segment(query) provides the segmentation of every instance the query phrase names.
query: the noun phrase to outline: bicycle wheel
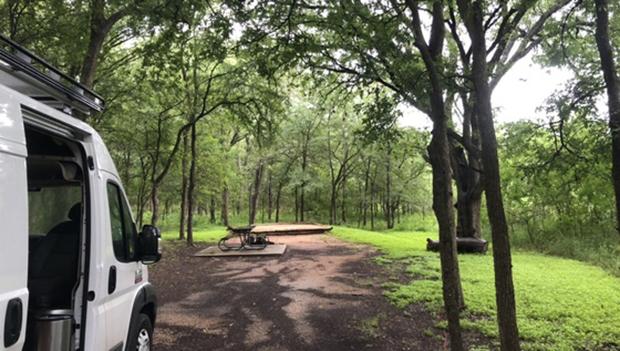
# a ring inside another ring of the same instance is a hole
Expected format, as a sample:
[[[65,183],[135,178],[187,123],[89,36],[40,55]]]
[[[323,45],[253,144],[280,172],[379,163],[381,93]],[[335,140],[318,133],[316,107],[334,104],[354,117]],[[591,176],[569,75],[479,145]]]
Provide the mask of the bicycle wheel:
[[[220,240],[218,243],[218,247],[221,251],[240,250],[243,246],[243,244],[239,245],[228,245],[226,240],[231,239],[226,237],[221,239]]]
[[[226,243],[227,238],[223,238],[219,240],[218,244],[218,248],[222,251],[229,251],[230,249],[231,248],[227,246]]]

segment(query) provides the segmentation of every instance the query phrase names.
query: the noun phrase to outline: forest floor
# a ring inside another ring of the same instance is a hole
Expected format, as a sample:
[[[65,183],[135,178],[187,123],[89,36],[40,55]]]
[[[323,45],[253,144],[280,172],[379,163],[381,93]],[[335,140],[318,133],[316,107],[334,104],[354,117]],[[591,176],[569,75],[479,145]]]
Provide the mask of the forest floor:
[[[154,340],[156,350],[198,350],[202,349],[267,350],[439,350],[445,349],[445,332],[437,327],[437,316],[428,312],[421,304],[411,304],[406,308],[397,308],[384,297],[382,286],[389,282],[402,281],[404,276],[375,263],[376,251],[370,247],[346,242],[324,235],[280,236],[271,240],[289,245],[286,254],[276,257],[232,257],[218,258],[192,257],[194,253],[208,245],[202,243],[194,248],[180,242],[166,241],[165,256],[150,272],[150,278],[157,288],[159,303],[158,316]]]

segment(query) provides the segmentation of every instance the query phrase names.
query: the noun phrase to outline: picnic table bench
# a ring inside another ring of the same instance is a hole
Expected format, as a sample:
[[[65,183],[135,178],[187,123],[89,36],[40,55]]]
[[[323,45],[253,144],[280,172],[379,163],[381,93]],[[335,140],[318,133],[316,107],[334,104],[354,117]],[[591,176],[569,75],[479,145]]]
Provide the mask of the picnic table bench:
[[[232,227],[228,226],[227,228],[229,232],[227,236],[221,238],[218,244],[219,249],[223,251],[238,250],[261,250],[271,243],[268,239],[266,234],[256,233],[251,232],[255,226],[251,225],[252,226],[236,227]],[[238,238],[239,242],[233,244],[227,241],[234,238]]]

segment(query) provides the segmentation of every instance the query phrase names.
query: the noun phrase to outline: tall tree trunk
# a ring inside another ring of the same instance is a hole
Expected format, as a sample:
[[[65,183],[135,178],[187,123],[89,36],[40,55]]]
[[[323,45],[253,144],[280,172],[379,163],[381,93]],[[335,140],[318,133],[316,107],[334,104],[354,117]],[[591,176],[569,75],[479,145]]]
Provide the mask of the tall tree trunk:
[[[229,193],[229,189],[227,184],[225,184],[222,193],[222,197],[221,216],[221,220],[223,225],[228,227],[229,225],[228,211]]]
[[[239,196],[236,201],[235,212],[236,215],[239,216],[240,216],[241,212],[241,192],[239,192]]]
[[[434,116],[432,138],[429,147],[429,155],[432,167],[433,189],[433,209],[437,218],[439,229],[440,252],[444,306],[446,311],[450,339],[451,351],[464,351],[459,318],[463,298],[460,283],[459,267],[456,249],[456,238],[452,194],[452,182],[446,120],[442,118],[443,108],[434,107],[434,112],[440,116]],[[443,106],[441,94],[430,98],[436,100],[435,105]]]
[[[367,163],[364,179],[364,183],[363,204],[362,225],[364,227],[366,226],[367,222],[368,199],[369,182],[370,170],[371,163],[371,159],[369,156]]]
[[[300,188],[300,202],[299,211],[300,209],[299,216],[300,222],[304,222],[305,206],[305,182],[302,184]]]
[[[280,202],[281,198],[282,186],[280,185],[278,185],[277,192],[276,192],[275,211],[275,222],[278,223],[280,219]]]
[[[337,202],[337,184],[333,182],[332,182],[331,186],[330,199],[330,215],[329,224],[334,225],[332,224],[336,224]]]
[[[480,213],[482,196],[480,148],[481,149],[478,117],[475,108],[475,100],[473,94],[469,93],[461,93],[461,99],[463,107],[463,129],[462,138],[459,142],[462,146],[453,145],[452,150],[453,174],[457,189],[457,237],[481,238],[481,218]]]
[[[430,85],[429,96],[430,115],[433,122],[432,138],[428,148],[430,161],[432,168],[432,179],[433,207],[439,227],[440,255],[442,278],[442,287],[444,306],[447,318],[450,341],[450,350],[455,351],[463,351],[464,347],[460,324],[460,310],[463,305],[463,299],[456,246],[456,233],[454,219],[450,149],[448,138],[448,119],[445,113],[443,75],[441,57],[444,46],[445,27],[444,18],[444,5],[442,0],[434,1],[432,5],[432,14],[431,35],[427,44],[423,33],[417,2],[413,0],[406,0],[407,5],[411,11],[412,24],[415,40],[414,44],[419,50],[426,68]]]
[[[343,164],[343,173],[341,187],[341,220],[343,224],[346,223],[346,164]]]
[[[262,223],[265,223],[265,194],[262,193],[262,191],[259,195],[260,208],[261,220]]]
[[[130,149],[126,149],[126,150],[123,154],[123,165],[122,180],[123,184],[129,184],[131,176],[131,168],[132,170],[131,163],[131,151]]]
[[[370,215],[371,230],[372,232],[375,228],[375,209],[376,211],[375,204],[375,196],[376,192],[375,185],[375,181],[376,173],[371,182],[370,189],[370,202],[369,207],[370,205]]]
[[[260,187],[264,165],[263,161],[259,160],[257,167],[256,167],[250,200],[249,219],[249,223],[250,225],[254,224],[256,219],[258,198],[260,193]]]
[[[166,198],[166,199],[164,202],[164,211],[163,216],[162,216],[164,220],[167,218],[170,212],[171,199],[170,198]]]
[[[241,206],[243,195],[243,191],[240,190],[236,199],[235,210],[235,212],[236,216],[240,216],[241,212]],[[237,170],[238,174],[242,174],[241,160],[241,156],[239,155],[238,154],[236,162]]]
[[[358,206],[357,211],[357,227],[360,228],[361,226],[364,207],[364,198],[363,187],[362,183],[358,182],[358,188],[359,200],[357,206]]]
[[[299,215],[300,222],[304,222],[305,206],[305,192],[306,180],[307,158],[307,146],[306,144],[302,153],[302,175],[303,179],[301,184],[299,205],[300,211],[300,217]]]
[[[189,245],[193,245],[193,225],[194,203],[194,195],[195,190],[197,154],[196,145],[196,123],[194,122],[191,127],[191,138],[190,147],[191,151],[190,168],[189,180],[188,184],[187,205],[187,242]]]
[[[188,176],[187,161],[189,148],[188,141],[188,137],[187,132],[184,132],[183,139],[183,147],[182,162],[181,167],[182,169],[181,200],[179,218],[179,240],[185,240],[185,229],[187,218],[187,198]]]
[[[159,197],[159,185],[157,182],[153,182],[151,188],[151,223],[153,226],[157,226],[159,221],[159,204],[160,206]]]
[[[615,65],[614,57],[609,35],[609,13],[607,0],[595,0],[596,10],[596,41],[607,91],[609,116],[609,127],[611,131],[612,143],[612,176],[615,195],[616,219],[616,229],[620,235],[620,80]]]
[[[392,209],[391,186],[392,181],[391,180],[391,152],[392,150],[391,145],[388,145],[388,148],[386,164],[386,178],[385,211],[386,224],[388,229],[392,229],[394,227]]]
[[[270,222],[272,220],[273,206],[273,202],[272,183],[272,173],[273,172],[269,171],[268,184],[268,204],[267,217]]]
[[[496,298],[501,349],[505,351],[520,351],[516,313],[516,308],[512,275],[512,266],[510,245],[501,189],[500,170],[497,149],[497,143],[493,119],[487,62],[487,54],[485,34],[483,26],[483,5],[478,1],[470,4],[471,8],[469,12],[463,14],[463,18],[468,18],[469,22],[467,26],[472,43],[473,60],[472,67],[472,78],[474,86],[475,104],[479,121],[482,150],[481,154],[484,173],[483,181],[493,244],[493,252],[495,276]]]
[[[294,190],[295,206],[295,222],[299,222],[299,203],[298,199],[299,195],[298,196],[299,191],[299,187],[297,186],[296,185]]]
[[[457,206],[457,216],[458,220],[457,231],[457,236],[465,238],[481,238],[481,232],[480,225],[481,219],[480,215],[481,205],[481,197],[475,197],[469,196],[457,187],[457,195],[458,199]]]
[[[147,168],[144,161],[144,157],[140,157],[141,172],[140,177],[140,184],[138,190],[138,195],[137,199],[138,207],[138,215],[139,227],[141,227],[143,222],[145,206],[146,206],[146,198],[149,198],[146,194],[147,180],[148,178],[146,170]]]
[[[474,160],[474,156],[470,153],[468,158],[465,157],[463,148],[453,145],[451,149],[452,165],[457,192],[457,237],[477,238],[481,238],[480,216],[481,202],[482,190],[481,192],[479,169],[479,160]]]
[[[216,221],[216,211],[215,207],[216,205],[215,196],[211,196],[209,210],[210,219],[209,220],[211,224],[214,224]]]

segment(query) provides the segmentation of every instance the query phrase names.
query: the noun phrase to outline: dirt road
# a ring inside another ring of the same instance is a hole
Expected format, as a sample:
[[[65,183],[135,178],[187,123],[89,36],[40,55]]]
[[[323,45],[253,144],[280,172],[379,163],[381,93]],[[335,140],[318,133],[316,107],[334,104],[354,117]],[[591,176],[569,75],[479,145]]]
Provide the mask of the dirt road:
[[[159,306],[154,345],[156,350],[388,350],[441,350],[444,346],[441,339],[430,334],[443,334],[432,327],[435,320],[419,306],[403,311],[392,306],[382,294],[381,285],[389,279],[390,274],[369,259],[376,253],[367,247],[348,244],[325,235],[291,236],[272,237],[272,241],[289,245],[284,256],[274,257],[214,258],[192,257],[193,253],[203,248],[188,248],[182,243],[166,243],[165,258],[151,270],[151,279],[158,290]]]

